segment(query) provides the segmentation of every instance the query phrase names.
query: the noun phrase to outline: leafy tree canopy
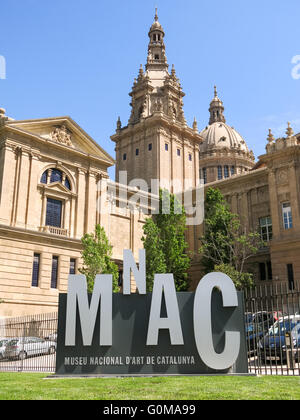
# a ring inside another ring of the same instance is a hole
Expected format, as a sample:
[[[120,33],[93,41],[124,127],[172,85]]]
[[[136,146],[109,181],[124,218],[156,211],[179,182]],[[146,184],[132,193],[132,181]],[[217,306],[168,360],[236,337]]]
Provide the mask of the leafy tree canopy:
[[[91,234],[86,234],[82,237],[81,241],[83,245],[82,257],[83,261],[83,268],[79,269],[79,273],[86,275],[88,286],[88,290],[90,293],[93,291],[95,275],[100,274],[113,274],[113,292],[119,292],[118,279],[118,267],[112,260],[112,247],[103,228],[98,223],[95,228],[95,232]]]

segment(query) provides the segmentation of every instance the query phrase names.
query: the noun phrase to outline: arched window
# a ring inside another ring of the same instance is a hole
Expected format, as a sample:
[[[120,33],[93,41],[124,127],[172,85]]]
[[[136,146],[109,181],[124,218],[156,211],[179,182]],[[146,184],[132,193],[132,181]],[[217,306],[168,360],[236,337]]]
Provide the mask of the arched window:
[[[57,169],[52,169],[51,172],[50,183],[59,182],[61,183],[63,178],[63,175],[61,171]]]
[[[49,180],[49,184],[57,182],[62,183],[67,189],[71,190],[71,184],[69,179],[61,170],[54,168],[45,171],[42,175],[40,181],[40,183],[44,184],[48,184],[48,180]]]

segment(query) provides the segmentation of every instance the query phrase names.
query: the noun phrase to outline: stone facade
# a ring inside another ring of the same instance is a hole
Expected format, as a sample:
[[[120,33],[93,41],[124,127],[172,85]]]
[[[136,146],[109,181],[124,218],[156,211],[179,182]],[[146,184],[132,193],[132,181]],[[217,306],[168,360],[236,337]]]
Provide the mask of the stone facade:
[[[265,154],[255,163],[253,154],[240,134],[226,123],[223,103],[219,98],[216,90],[209,108],[209,124],[199,133],[196,119],[191,128],[187,125],[183,110],[183,92],[173,67],[169,74],[165,50],[164,31],[156,16],[149,32],[148,56],[145,70],[141,67],[131,92],[131,114],[127,125],[123,127],[118,118],[116,133],[110,138],[116,143],[116,161],[69,117],[62,117],[20,121],[15,121],[7,117],[4,109],[0,109],[0,300],[0,316],[13,316],[54,311],[57,307],[59,292],[66,292],[69,272],[78,272],[81,262],[81,237],[86,233],[92,232],[96,223],[100,223],[105,229],[113,248],[113,257],[122,270],[123,249],[131,249],[138,260],[138,250],[142,248],[142,228],[153,202],[154,193],[157,187],[156,180],[174,192],[195,189],[203,178],[206,187],[218,187],[225,196],[233,211],[239,215],[244,226],[252,230],[259,230],[268,244],[252,260],[248,268],[254,272],[257,283],[286,282],[291,288],[300,275],[300,134],[295,135],[288,124],[287,137],[275,140],[270,130]],[[203,228],[202,224],[187,227],[187,239],[193,258],[190,276],[194,288],[201,277],[199,241]],[[109,179],[106,169],[116,163],[116,182]],[[133,205],[131,199],[138,191],[140,200]]]
[[[107,195],[109,179],[106,168],[114,164],[114,160],[69,117],[40,120],[15,121],[7,118],[2,111],[0,130],[0,292],[1,298],[0,315],[11,316],[52,311],[57,308],[59,291],[67,291],[67,282],[71,267],[77,271],[81,263],[81,238],[85,233],[93,232],[96,222],[104,226],[114,247],[114,256],[117,261],[122,259],[122,249],[129,248],[136,252],[142,247],[141,236],[143,219],[129,212],[125,213],[114,205]],[[52,223],[47,212],[51,203],[59,203],[60,223]],[[33,281],[34,259],[38,259],[38,273]],[[57,262],[56,271],[53,276],[53,263]]]

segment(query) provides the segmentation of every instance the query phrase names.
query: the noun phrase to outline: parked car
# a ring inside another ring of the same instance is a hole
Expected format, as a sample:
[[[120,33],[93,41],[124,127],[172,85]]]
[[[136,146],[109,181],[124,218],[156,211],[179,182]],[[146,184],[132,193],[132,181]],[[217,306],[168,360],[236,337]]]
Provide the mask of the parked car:
[[[295,360],[300,360],[299,354],[300,352],[300,315],[290,315],[279,319],[269,330],[267,334],[260,340],[259,344],[260,356],[262,361],[264,362],[268,360],[281,361],[281,363],[286,362],[287,358],[287,351],[286,347],[287,337],[291,336],[292,343]]]
[[[57,342],[57,333],[53,333],[49,335],[50,336],[45,337],[45,340],[53,341]]]
[[[276,322],[282,314],[278,312],[273,312],[262,311],[254,313],[249,313],[245,314],[246,336],[247,341],[248,351],[251,352],[255,351],[261,338],[263,338],[268,331],[271,326]]]
[[[18,358],[22,360],[26,359],[26,357],[39,355],[44,354],[53,354],[56,350],[56,342],[47,340],[37,337],[25,337],[23,338],[16,338],[9,341],[6,345],[4,353],[4,358]]]
[[[0,338],[0,360],[4,359],[4,352],[6,348],[6,344],[10,341],[10,338]]]

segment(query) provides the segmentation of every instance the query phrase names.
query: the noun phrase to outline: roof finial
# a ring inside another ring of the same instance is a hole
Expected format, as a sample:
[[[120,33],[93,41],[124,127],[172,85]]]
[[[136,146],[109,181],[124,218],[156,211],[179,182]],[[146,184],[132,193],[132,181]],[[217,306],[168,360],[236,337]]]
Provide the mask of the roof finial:
[[[197,132],[198,131],[198,127],[196,117],[194,117],[193,126],[193,130]]]
[[[216,99],[218,95],[217,92],[217,88],[215,84],[214,89],[214,96]]]
[[[155,11],[155,21],[157,22],[158,21],[158,17],[157,10],[158,10],[156,6]]]
[[[119,115],[117,122],[117,130],[120,130],[122,126],[121,119],[120,121],[120,117]]]
[[[293,129],[291,128],[291,124],[292,123],[288,122],[288,127],[286,133],[288,137],[292,137],[294,133]]]
[[[275,139],[274,135],[273,134],[271,129],[269,129],[269,133],[267,139],[269,143],[273,143]]]

